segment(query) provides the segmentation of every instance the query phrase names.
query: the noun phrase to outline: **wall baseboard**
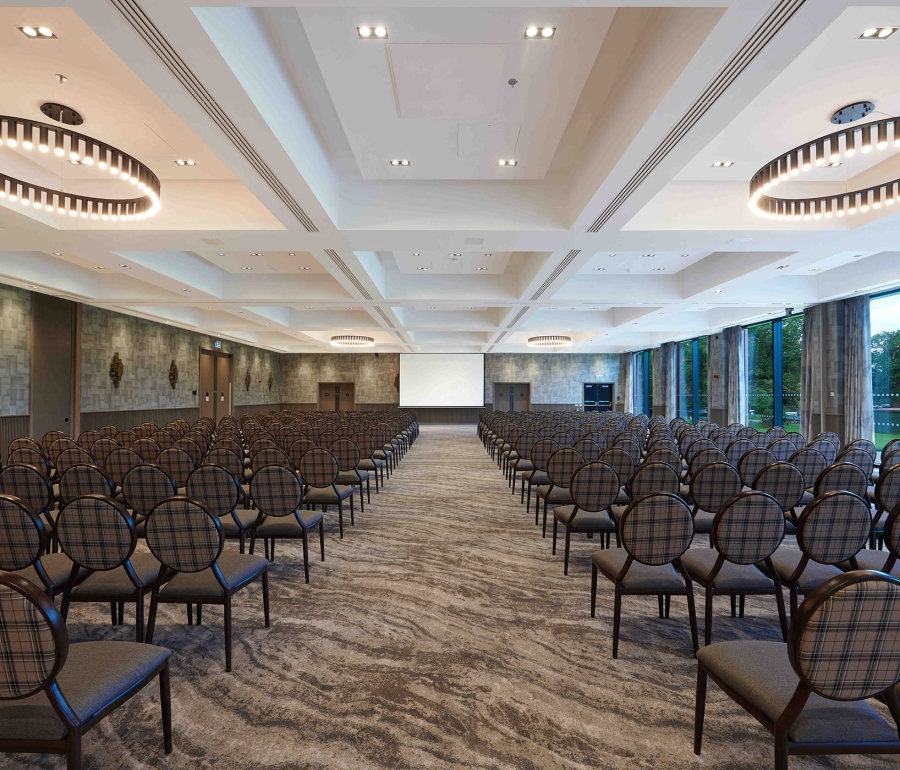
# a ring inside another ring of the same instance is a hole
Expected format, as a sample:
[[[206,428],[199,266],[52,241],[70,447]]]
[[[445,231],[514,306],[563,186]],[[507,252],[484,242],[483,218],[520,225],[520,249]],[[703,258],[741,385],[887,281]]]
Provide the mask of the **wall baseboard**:
[[[80,417],[81,430],[96,430],[105,425],[113,425],[122,430],[127,429],[145,422],[152,422],[160,427],[176,419],[184,419],[191,425],[199,419],[199,407],[154,409],[90,412],[81,412]]]

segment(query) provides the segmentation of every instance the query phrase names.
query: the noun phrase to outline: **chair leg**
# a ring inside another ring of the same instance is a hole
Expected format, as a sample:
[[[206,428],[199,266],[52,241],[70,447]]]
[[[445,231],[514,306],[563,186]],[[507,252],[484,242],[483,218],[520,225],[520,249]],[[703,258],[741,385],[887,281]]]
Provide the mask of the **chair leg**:
[[[568,575],[568,569],[570,549],[570,540],[571,530],[567,526],[565,534],[564,559],[564,575]],[[554,524],[556,519],[554,518]]]
[[[226,593],[224,608],[225,645],[226,665],[226,672],[232,671],[232,617],[231,598],[230,593]]]
[[[153,637],[155,626],[158,602],[157,599],[157,591],[155,586],[151,593],[151,600],[147,626],[145,634],[145,642],[148,644],[152,644]]]
[[[187,605],[187,611],[188,625],[193,625],[193,604],[189,603]]]
[[[705,631],[704,642],[707,646],[711,644],[711,635],[713,604],[713,592],[711,586],[706,586],[705,613]],[[732,595],[732,604],[734,599]]]
[[[745,615],[745,595],[741,594],[739,597],[739,617],[744,619]]]
[[[196,625],[198,626],[202,625],[202,610],[203,604],[197,604],[197,613],[196,611],[197,620]]]
[[[367,502],[371,504],[371,480],[370,478],[366,478],[366,484]]]
[[[557,530],[558,518],[554,515],[553,525],[552,540],[552,555],[556,555],[557,534]]]
[[[546,527],[548,508],[548,501],[545,497],[544,502],[544,506],[542,524],[542,538],[546,538]]]
[[[694,654],[698,651],[699,647],[698,636],[696,611],[695,606],[693,590],[693,585],[689,582],[688,587],[687,599],[689,614],[689,620],[691,629],[692,643]]]
[[[774,733],[774,750],[775,748],[774,766],[775,770],[788,770],[789,762],[789,755],[787,741],[787,731],[780,729],[776,726]]]
[[[658,612],[660,620],[665,618],[664,597],[661,593],[658,596]]]
[[[615,590],[614,613],[613,642],[612,655],[613,659],[617,659],[621,614],[621,592],[620,587],[616,585]]]
[[[265,569],[262,574],[263,608],[264,606],[264,622],[266,628],[270,627],[270,607],[269,590],[268,571],[267,569]]]
[[[135,607],[135,611],[136,615],[135,620],[135,627],[136,641],[139,643],[143,642],[144,634],[144,592],[143,588],[138,588],[137,593]]]
[[[351,526],[354,526],[354,496],[352,493],[349,497],[350,512]]]
[[[324,531],[324,520],[320,520],[319,527],[320,548],[321,554],[321,561],[325,561]]]
[[[597,586],[598,570],[596,566],[592,564],[591,596],[591,617],[595,617],[596,599]]]
[[[162,716],[165,754],[171,754],[173,750],[172,731],[171,699],[170,690],[170,676],[168,662],[167,660],[159,674],[161,708]]]
[[[707,675],[704,668],[698,664],[698,671],[696,693],[694,743],[694,752],[697,756],[701,754],[702,741],[705,712],[707,681]]]
[[[82,735],[81,726],[74,728],[68,728],[67,745],[67,770],[81,770],[82,764]]]
[[[338,500],[339,516],[339,529],[340,539],[343,539],[344,534],[343,525],[343,508],[342,501]]]
[[[304,563],[305,581],[308,585],[309,581],[309,569],[308,546],[307,530],[303,528],[302,533],[303,559]]]
[[[788,626],[785,609],[783,593],[780,589],[780,587],[776,587],[775,595],[783,639],[785,643],[787,642]]]

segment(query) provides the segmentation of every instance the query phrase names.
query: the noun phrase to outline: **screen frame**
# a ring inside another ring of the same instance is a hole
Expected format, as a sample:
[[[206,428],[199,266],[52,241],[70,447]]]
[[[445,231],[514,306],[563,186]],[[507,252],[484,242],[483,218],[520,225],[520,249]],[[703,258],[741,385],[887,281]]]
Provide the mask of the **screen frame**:
[[[485,366],[485,354],[473,352],[465,353],[437,353],[430,352],[426,353],[399,353],[398,368],[398,377],[399,381],[398,394],[399,409],[477,409],[482,410],[486,408],[484,390]],[[416,405],[414,406],[404,405],[401,396],[403,384],[401,370],[401,363],[404,356],[412,357],[433,356],[449,356],[447,355],[456,357],[461,356],[480,356],[482,361],[482,371],[481,404],[461,405],[454,406],[438,405]]]

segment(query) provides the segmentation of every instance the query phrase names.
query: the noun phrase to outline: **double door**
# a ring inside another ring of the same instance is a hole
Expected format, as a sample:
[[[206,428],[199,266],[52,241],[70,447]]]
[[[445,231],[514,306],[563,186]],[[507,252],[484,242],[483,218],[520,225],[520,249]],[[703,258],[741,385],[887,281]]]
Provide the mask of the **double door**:
[[[319,411],[353,411],[355,408],[355,388],[354,383],[319,383],[319,394],[318,407]]]
[[[494,396],[493,407],[494,411],[530,411],[530,383],[494,383]]]
[[[613,386],[611,383],[583,383],[583,407],[585,412],[603,412],[612,410]]]
[[[209,417],[217,422],[221,417],[232,413],[233,392],[232,363],[232,356],[218,351],[200,350],[200,386],[199,397],[201,417]]]

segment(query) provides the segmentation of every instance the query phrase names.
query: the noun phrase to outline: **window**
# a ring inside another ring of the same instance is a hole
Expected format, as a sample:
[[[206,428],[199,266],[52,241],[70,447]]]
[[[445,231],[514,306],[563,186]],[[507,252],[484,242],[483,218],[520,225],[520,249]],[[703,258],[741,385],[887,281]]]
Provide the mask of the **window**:
[[[633,397],[634,411],[638,413],[642,412],[652,418],[652,360],[653,354],[651,350],[644,350],[634,354],[634,368]]]
[[[677,343],[677,396],[678,416],[692,423],[708,418],[708,337],[703,337]]]
[[[870,302],[872,376],[875,442],[877,449],[881,450],[891,439],[900,438],[900,293],[896,292],[891,294],[873,297]]]
[[[748,387],[749,425],[763,432],[774,426],[782,426],[788,432],[800,432],[800,395],[803,316],[799,314],[781,319],[756,324],[746,328]]]

